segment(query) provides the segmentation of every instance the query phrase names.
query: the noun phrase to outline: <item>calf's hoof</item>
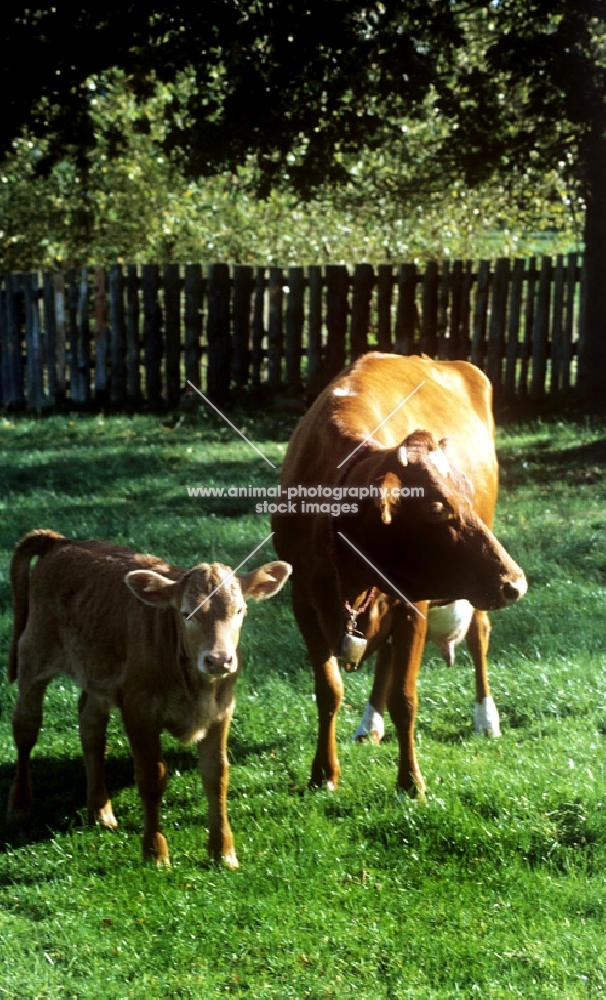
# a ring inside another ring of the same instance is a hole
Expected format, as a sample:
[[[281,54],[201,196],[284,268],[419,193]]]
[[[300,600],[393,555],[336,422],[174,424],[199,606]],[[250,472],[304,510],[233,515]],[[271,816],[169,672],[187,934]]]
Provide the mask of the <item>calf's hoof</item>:
[[[143,855],[144,861],[155,862],[157,868],[170,867],[170,861],[167,840],[161,833],[157,832],[150,839],[144,838],[143,845]]]
[[[16,825],[25,824],[29,822],[31,818],[31,808],[32,804],[30,796],[20,795],[13,785],[9,793],[6,816],[8,823]]]

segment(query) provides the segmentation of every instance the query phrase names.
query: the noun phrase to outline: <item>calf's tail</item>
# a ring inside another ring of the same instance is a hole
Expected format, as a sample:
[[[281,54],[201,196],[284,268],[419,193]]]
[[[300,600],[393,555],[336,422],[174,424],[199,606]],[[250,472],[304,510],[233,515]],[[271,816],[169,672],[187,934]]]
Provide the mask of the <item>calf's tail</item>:
[[[50,530],[37,530],[28,534],[17,544],[12,558],[10,570],[10,577],[13,600],[13,632],[8,661],[8,679],[10,684],[15,681],[17,674],[17,653],[19,640],[26,626],[28,614],[29,569],[31,560],[36,556],[42,557],[54,548],[58,541],[65,541],[64,536]]]

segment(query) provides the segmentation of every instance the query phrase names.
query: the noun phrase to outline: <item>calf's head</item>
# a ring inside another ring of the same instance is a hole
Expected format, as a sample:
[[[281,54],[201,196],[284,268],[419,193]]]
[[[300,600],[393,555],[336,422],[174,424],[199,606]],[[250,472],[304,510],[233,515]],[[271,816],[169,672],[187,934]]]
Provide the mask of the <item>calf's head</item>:
[[[179,626],[183,647],[189,660],[201,674],[212,680],[218,680],[234,674],[238,667],[237,647],[248,598],[259,600],[270,598],[281,589],[292,569],[288,562],[274,561],[238,577],[229,567],[219,564],[199,564],[177,581],[154,571],[140,570],[129,572],[124,581],[137,598],[146,604],[158,608],[174,608],[180,619]]]

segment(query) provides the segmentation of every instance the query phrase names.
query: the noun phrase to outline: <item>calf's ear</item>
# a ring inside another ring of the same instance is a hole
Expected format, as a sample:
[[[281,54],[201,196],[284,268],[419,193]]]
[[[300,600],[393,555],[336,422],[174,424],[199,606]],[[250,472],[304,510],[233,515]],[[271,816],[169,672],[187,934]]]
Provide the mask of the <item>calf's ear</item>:
[[[147,604],[156,607],[167,607],[171,605],[175,582],[151,570],[135,570],[126,574],[125,579],[126,584],[138,599]]]
[[[292,565],[282,561],[274,561],[258,568],[238,578],[244,599],[251,598],[258,600],[270,598],[280,590],[292,571]]]

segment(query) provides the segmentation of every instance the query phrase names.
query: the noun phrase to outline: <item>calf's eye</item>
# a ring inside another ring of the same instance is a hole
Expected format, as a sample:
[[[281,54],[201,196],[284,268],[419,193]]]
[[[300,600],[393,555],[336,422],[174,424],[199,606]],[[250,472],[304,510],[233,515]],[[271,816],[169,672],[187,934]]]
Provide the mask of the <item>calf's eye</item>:
[[[445,506],[442,502],[434,501],[429,504],[429,512],[432,516],[437,517],[444,516],[447,512]]]

